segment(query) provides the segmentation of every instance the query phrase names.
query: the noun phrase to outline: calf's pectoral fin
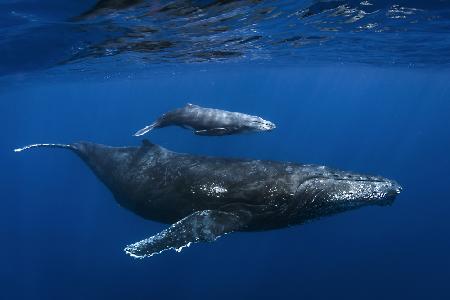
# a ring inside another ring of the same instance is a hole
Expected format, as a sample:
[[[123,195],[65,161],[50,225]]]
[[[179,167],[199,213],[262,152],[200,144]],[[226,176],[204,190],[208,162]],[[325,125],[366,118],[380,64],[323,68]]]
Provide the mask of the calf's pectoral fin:
[[[141,136],[156,128],[160,125],[159,121],[155,121],[155,122],[137,131],[134,135],[135,136]]]
[[[182,248],[187,247],[192,243],[203,242],[212,242],[222,235],[228,233],[235,231],[242,227],[243,223],[240,217],[232,213],[210,210],[206,210],[196,212],[184,218],[172,225],[168,228],[149,238],[127,246],[124,251],[131,256],[139,258],[149,257],[153,255],[158,254],[166,250],[173,249],[179,252]]]
[[[209,136],[217,136],[230,134],[233,130],[232,130],[228,128],[211,128],[213,129],[197,130],[195,132],[196,135]]]

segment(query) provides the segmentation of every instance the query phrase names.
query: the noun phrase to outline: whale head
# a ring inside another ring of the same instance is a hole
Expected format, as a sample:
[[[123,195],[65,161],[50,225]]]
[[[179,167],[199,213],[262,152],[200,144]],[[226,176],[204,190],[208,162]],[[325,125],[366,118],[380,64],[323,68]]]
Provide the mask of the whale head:
[[[397,195],[402,191],[402,187],[395,181],[378,176],[370,176],[331,170],[323,170],[320,176],[312,176],[299,185],[297,193],[302,200],[302,217],[305,221],[359,208],[364,206],[375,205],[382,206],[391,205],[394,201]]]
[[[249,123],[250,123],[249,127],[253,130],[258,131],[270,131],[276,128],[276,125],[273,123],[269,121],[265,120],[260,117],[254,116],[252,116]]]

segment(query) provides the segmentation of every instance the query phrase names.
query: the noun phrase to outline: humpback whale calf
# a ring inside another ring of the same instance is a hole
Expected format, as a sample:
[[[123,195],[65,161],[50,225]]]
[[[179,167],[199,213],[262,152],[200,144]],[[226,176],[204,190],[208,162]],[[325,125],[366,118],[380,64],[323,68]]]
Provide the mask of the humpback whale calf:
[[[124,249],[127,254],[137,258],[148,257],[169,249],[179,250],[197,242],[210,242],[225,234],[238,231],[260,231],[280,228],[303,223],[327,216],[369,205],[390,205],[401,190],[401,186],[394,181],[381,177],[364,175],[331,169],[325,166],[269,161],[200,156],[173,152],[145,140],[140,147],[113,147],[87,142],[81,142],[70,144],[35,144],[14,150],[18,152],[38,147],[48,147],[69,149],[78,155],[92,170],[96,175],[112,192],[119,204],[146,219],[171,224],[168,228],[142,241],[129,245]]]
[[[215,136],[228,135],[246,132],[267,131],[274,129],[276,126],[271,122],[265,120],[259,117],[236,112],[232,112],[216,109],[200,107],[200,106],[188,103],[186,106],[166,113],[160,117],[153,123],[136,132],[133,136],[141,136],[154,129],[174,125],[189,129],[193,129],[196,135],[202,135]]]

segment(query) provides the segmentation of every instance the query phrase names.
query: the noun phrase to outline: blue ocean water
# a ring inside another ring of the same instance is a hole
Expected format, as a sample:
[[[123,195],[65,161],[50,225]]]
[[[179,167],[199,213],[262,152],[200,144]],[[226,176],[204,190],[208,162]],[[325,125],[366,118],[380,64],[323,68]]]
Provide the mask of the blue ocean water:
[[[95,10],[95,1],[1,1],[0,62],[1,189],[0,230],[3,239],[0,249],[0,299],[290,299],[450,299],[450,254],[450,171],[450,52],[449,1],[128,1],[128,5],[117,5],[118,1],[100,1]],[[276,123],[277,129],[268,133],[203,138],[180,128],[166,128],[150,133],[148,139],[173,151],[208,155],[322,164],[337,168],[385,176],[397,180],[404,189],[391,207],[367,207],[287,229],[226,235],[213,243],[197,243],[179,253],[171,251],[138,261],[124,254],[123,247],[163,230],[167,225],[145,220],[118,206],[110,192],[76,155],[60,149],[39,149],[25,153],[14,153],[12,149],[28,144],[46,142],[67,143],[84,140],[119,146],[141,144],[132,134],[163,113],[188,102],[259,115]]]

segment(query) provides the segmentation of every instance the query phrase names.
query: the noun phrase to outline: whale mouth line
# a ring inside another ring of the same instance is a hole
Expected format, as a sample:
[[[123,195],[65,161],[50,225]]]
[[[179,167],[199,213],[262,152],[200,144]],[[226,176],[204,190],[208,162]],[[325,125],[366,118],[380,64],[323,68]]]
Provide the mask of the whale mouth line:
[[[327,198],[330,200],[346,200],[346,202],[351,202],[358,207],[357,203],[371,203],[383,206],[392,204],[396,196],[402,192],[402,187],[394,181],[386,179],[366,177],[353,178],[348,175],[343,175],[339,177],[333,176],[315,176],[307,179],[299,184],[296,190],[295,194],[300,195],[303,193],[312,194],[315,201],[318,197],[318,193],[325,195],[322,193],[328,194]],[[357,175],[352,175],[356,177]]]
[[[355,178],[351,176],[349,177],[348,175],[344,175],[344,177],[335,177],[331,176],[317,177],[309,179],[309,180],[319,178],[330,180],[338,181],[357,182],[380,183],[390,184],[394,187],[395,185],[395,189],[397,193],[400,193],[403,189],[399,184],[391,180],[385,179],[367,177],[365,178]]]

